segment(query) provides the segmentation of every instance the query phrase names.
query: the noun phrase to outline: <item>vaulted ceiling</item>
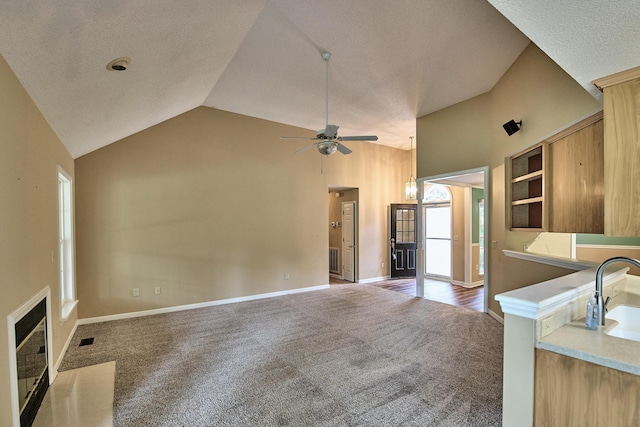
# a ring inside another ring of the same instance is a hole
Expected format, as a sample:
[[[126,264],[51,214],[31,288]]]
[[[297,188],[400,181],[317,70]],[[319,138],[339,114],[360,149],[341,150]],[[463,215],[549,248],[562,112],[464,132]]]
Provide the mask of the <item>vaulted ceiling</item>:
[[[332,52],[329,68],[329,122],[340,126],[339,134],[378,134],[380,144],[407,149],[415,128],[415,118],[489,91],[531,40],[596,97],[600,96],[590,83],[593,79],[640,65],[640,13],[635,0],[619,0],[605,6],[594,0],[447,0],[302,0],[185,0],[177,1],[123,0],[0,0],[0,52],[59,137],[75,158],[201,105],[315,130],[325,127],[325,72],[321,52]],[[127,72],[108,71],[106,66],[113,58],[131,57]]]

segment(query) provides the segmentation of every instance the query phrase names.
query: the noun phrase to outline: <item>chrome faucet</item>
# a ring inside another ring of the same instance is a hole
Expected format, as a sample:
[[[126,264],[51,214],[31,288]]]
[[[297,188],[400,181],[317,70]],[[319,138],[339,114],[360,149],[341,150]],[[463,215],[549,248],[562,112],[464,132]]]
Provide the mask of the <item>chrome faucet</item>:
[[[597,316],[599,326],[605,326],[605,314],[606,306],[609,300],[609,298],[605,301],[602,294],[603,278],[604,271],[608,265],[618,262],[626,262],[640,268],[640,262],[639,260],[627,257],[614,257],[605,261],[598,267],[596,272],[595,287],[596,287],[594,296],[597,301]]]

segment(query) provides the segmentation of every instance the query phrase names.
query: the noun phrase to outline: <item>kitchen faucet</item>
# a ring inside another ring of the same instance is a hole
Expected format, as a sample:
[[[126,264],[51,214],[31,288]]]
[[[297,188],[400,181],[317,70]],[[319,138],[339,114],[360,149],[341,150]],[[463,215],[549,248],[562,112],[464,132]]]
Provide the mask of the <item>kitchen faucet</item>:
[[[606,306],[609,300],[609,298],[605,301],[602,294],[603,280],[604,269],[609,265],[618,262],[626,262],[640,268],[640,262],[639,260],[627,257],[613,257],[603,262],[597,269],[596,273],[595,286],[596,288],[594,297],[597,302],[597,312],[594,314],[592,310],[590,314],[591,303],[587,305],[587,327],[594,330],[601,326],[605,326],[605,314]],[[591,328],[589,325],[589,316],[593,317],[597,316],[596,320],[597,323],[593,322]]]

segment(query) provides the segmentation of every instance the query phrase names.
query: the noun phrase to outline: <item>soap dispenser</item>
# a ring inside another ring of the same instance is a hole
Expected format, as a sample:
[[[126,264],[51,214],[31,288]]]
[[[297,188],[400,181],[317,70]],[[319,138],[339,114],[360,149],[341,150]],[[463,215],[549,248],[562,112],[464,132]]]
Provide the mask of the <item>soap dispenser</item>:
[[[587,329],[597,330],[599,325],[598,306],[598,300],[599,296],[597,292],[593,295],[592,295],[587,304],[585,325]]]

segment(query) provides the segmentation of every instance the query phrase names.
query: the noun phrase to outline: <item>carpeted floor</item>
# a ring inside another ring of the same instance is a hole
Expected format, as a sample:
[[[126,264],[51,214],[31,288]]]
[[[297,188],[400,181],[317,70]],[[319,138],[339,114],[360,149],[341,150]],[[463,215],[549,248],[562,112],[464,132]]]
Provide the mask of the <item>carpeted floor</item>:
[[[325,290],[165,314],[79,326],[60,369],[65,370],[115,360],[114,426],[485,426],[501,426],[503,326],[486,314],[417,298],[378,288],[359,285],[344,285]],[[80,339],[95,336],[94,345],[79,347]]]

